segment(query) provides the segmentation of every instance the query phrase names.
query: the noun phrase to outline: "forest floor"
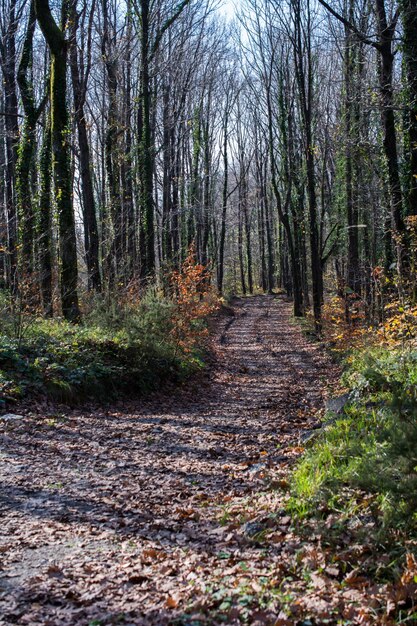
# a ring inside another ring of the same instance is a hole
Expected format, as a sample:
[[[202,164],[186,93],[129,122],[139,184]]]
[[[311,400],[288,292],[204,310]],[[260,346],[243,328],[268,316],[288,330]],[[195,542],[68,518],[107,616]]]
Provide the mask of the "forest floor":
[[[0,624],[84,625],[125,624],[137,625],[264,624],[377,624],[377,609],[383,604],[384,590],[358,574],[364,548],[350,545],[342,528],[340,541],[332,547],[318,532],[303,533],[285,509],[289,472],[303,449],[304,436],[319,425],[316,413],[323,405],[323,397],[339,373],[319,344],[308,341],[291,319],[291,305],[280,297],[260,296],[234,301],[234,315],[218,317],[213,336],[214,361],[207,371],[175,391],[162,392],[145,401],[125,403],[106,409],[24,410],[24,419],[1,425],[0,560]]]

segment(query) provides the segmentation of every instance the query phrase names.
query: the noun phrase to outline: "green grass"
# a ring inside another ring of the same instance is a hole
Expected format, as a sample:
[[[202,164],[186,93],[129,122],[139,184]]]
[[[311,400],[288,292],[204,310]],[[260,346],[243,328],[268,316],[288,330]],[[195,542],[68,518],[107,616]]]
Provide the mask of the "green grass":
[[[290,506],[293,512],[301,518],[321,512],[325,515],[331,510],[351,515],[360,507],[361,497],[358,492],[371,494],[372,510],[382,527],[406,529],[414,534],[417,528],[417,350],[393,348],[354,354],[344,375],[344,382],[351,390],[351,400],[340,417],[328,415],[332,420],[312,443],[294,473],[292,478]]]
[[[203,364],[197,351],[185,355],[175,344],[171,335],[173,303],[154,292],[150,292],[136,309],[122,310],[101,301],[93,308],[80,325],[73,325],[61,320],[47,320],[25,317],[17,333],[15,321],[11,313],[2,315],[0,326],[0,408],[10,402],[30,396],[45,396],[59,401],[72,403],[89,399],[109,400],[127,394],[132,397],[145,394],[156,389],[168,381],[179,381]]]

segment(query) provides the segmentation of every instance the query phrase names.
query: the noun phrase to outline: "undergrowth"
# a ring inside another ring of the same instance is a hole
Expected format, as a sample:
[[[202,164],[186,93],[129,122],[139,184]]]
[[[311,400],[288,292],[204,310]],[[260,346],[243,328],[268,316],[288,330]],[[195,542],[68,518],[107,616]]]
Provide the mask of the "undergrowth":
[[[417,306],[391,306],[385,308],[385,319],[374,328],[370,328],[358,318],[349,324],[343,317],[343,310],[336,298],[328,309],[324,322],[324,342],[337,360],[342,362],[344,371],[340,383],[344,392],[337,402],[329,403],[337,412],[326,411],[321,429],[315,432],[291,477],[288,510],[293,516],[299,531],[307,537],[320,535],[322,543],[335,553],[337,561],[352,569],[348,575],[368,585],[386,585],[388,619],[380,623],[415,624],[417,617],[415,602],[417,587]]]
[[[195,262],[192,249],[181,270],[173,274],[164,293],[153,287],[142,293],[133,284],[112,295],[85,297],[83,321],[77,326],[60,319],[44,319],[27,310],[17,312],[5,296],[0,303],[0,407],[28,396],[45,396],[63,402],[76,402],[88,399],[113,399],[120,395],[138,396],[157,389],[167,381],[179,381],[203,365],[202,358],[206,333],[206,317],[218,307],[218,301],[208,286],[206,269]]]
[[[343,353],[345,370],[341,380],[343,388],[348,390],[348,400],[340,414],[327,413],[320,434],[313,438],[292,477],[292,494],[289,505],[294,514],[303,519],[309,516],[327,516],[331,511],[348,519],[360,511],[363,517],[372,517],[379,532],[383,535],[392,531],[403,531],[408,538],[417,536],[417,346],[415,340],[416,331],[414,309],[407,313],[401,308],[396,311],[378,328],[368,332],[354,328],[354,349],[347,351],[349,340],[339,322],[331,335],[337,340],[336,349],[339,356]]]

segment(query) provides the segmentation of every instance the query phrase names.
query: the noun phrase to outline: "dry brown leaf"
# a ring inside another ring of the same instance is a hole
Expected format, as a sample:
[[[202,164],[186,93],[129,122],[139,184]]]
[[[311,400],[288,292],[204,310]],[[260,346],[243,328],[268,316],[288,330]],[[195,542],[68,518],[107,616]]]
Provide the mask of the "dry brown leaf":
[[[165,604],[166,607],[172,609],[177,608],[178,604],[179,604],[179,600],[172,596],[168,596],[166,599]]]

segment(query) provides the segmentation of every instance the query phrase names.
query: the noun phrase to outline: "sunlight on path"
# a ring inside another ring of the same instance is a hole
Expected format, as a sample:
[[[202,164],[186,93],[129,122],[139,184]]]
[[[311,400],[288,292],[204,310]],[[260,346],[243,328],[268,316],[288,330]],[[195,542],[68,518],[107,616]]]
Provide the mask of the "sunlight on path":
[[[1,548],[3,558],[0,602],[3,624],[114,624],[165,624],[218,623],[235,623],[259,612],[260,623],[273,623],[286,607],[278,590],[299,542],[283,509],[288,468],[300,451],[300,435],[316,425],[314,410],[322,405],[321,385],[329,364],[320,347],[306,341],[290,319],[290,305],[278,298],[262,296],[236,301],[234,319],[219,318],[215,365],[202,380],[194,380],[176,395],[161,396],[146,401],[102,411],[75,411],[54,418],[37,415],[3,436],[3,468]],[[294,594],[301,583],[293,582]]]

